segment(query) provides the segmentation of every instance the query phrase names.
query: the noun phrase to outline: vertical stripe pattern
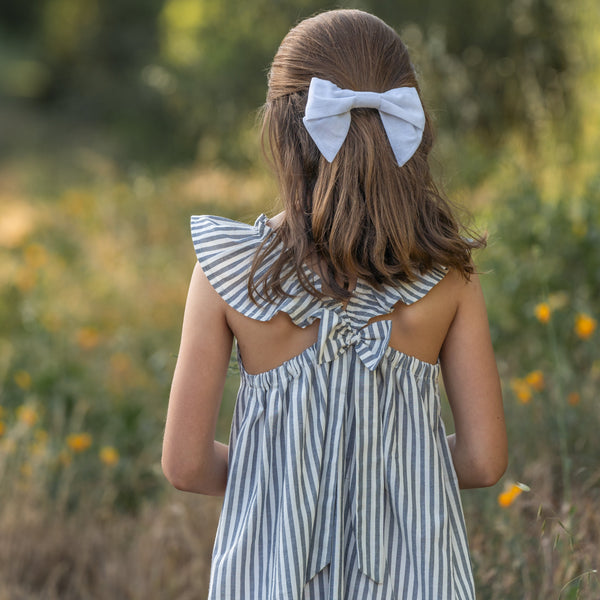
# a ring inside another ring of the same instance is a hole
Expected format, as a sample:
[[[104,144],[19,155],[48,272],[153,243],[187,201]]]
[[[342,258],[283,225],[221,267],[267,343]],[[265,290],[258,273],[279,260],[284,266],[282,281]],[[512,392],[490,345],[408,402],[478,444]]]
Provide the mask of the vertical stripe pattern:
[[[192,217],[192,236],[198,259],[211,284],[231,307],[249,317],[266,322],[282,310],[301,328],[320,320],[317,343],[275,369],[256,375],[247,374],[240,363],[241,380],[230,433],[228,482],[213,552],[209,600],[399,600],[470,600],[475,599],[467,539],[458,486],[440,414],[439,365],[427,363],[388,347],[392,323],[388,320],[369,322],[372,317],[390,312],[398,301],[409,304],[423,297],[446,273],[442,267],[418,276],[415,281],[377,291],[360,280],[346,309],[332,300],[318,300],[304,291],[295,277],[284,283],[289,296],[273,304],[259,298],[256,305],[247,298],[248,272],[258,246],[270,232],[264,214],[251,226],[219,217]],[[307,271],[318,287],[319,277]],[[261,264],[259,274],[269,267]]]

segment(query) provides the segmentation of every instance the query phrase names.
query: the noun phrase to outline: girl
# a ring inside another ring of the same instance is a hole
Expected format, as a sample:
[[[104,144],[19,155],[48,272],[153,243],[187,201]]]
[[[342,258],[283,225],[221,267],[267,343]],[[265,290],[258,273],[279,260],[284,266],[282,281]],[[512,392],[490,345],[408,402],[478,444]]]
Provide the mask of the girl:
[[[422,106],[415,74],[405,47],[395,32],[375,16],[356,10],[335,10],[304,20],[286,35],[270,69],[264,125],[285,211],[273,218],[259,217],[253,227],[219,217],[192,217],[192,234],[197,258],[185,311],[182,338],[169,403],[162,459],[165,475],[177,489],[225,496],[213,553],[209,598],[239,600],[382,599],[463,600],[475,598],[459,489],[493,485],[506,470],[507,448],[501,395],[482,292],[469,254],[485,240],[461,238],[459,224],[432,181],[427,160],[434,140],[430,121]],[[228,447],[213,440],[233,339],[237,342],[241,379]],[[454,420],[455,434],[446,436],[440,413],[438,375],[441,369]]]

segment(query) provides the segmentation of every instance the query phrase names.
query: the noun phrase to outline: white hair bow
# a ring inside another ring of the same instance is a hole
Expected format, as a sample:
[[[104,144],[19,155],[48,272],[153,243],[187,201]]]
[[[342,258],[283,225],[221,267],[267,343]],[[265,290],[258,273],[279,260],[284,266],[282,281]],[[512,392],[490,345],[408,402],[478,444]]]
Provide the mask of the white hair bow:
[[[401,87],[392,89],[382,93],[341,89],[330,81],[313,77],[310,84],[303,122],[313,140],[325,158],[330,162],[335,158],[347,135],[351,120],[350,112],[352,108],[374,108],[378,110],[397,162],[401,166],[405,164],[419,147],[422,137],[425,121],[424,111],[417,90],[413,87]]]

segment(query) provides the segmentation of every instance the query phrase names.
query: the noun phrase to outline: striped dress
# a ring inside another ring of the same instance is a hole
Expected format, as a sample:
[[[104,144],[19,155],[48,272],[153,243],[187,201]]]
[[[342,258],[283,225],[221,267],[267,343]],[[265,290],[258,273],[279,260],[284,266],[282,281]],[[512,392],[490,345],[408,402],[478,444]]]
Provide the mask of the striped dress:
[[[271,231],[263,214],[253,226],[220,217],[191,217],[192,236],[197,257],[211,285],[230,306],[247,317],[267,322],[282,310],[301,328],[320,320],[317,343],[273,370],[256,375],[246,373],[240,361],[241,380],[230,433],[228,482],[212,556],[209,600],[467,600],[475,598],[466,533],[456,477],[440,412],[439,365],[422,361],[389,347],[391,320],[368,321],[375,316],[390,313],[397,302],[410,304],[420,299],[445,276],[445,269],[437,268],[413,281],[378,291],[359,280],[347,307],[331,299],[319,300],[307,293],[293,276],[283,286],[289,296],[274,303],[258,299],[258,306],[249,300],[247,286],[249,269],[258,246]],[[319,287],[318,275],[306,270]],[[259,268],[259,276],[269,266],[268,261]]]

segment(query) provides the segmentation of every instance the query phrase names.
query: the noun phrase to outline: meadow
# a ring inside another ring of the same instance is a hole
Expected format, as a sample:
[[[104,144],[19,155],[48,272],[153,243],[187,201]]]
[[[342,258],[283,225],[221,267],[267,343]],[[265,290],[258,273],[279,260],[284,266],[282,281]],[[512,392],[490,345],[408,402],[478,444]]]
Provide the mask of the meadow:
[[[240,172],[217,168],[189,167],[156,174],[138,165],[126,169],[74,136],[71,143],[52,152],[21,152],[3,163],[0,175],[0,280],[1,284],[0,401],[0,599],[202,598],[206,594],[211,548],[221,500],[189,495],[170,489],[160,470],[161,437],[171,376],[175,362],[187,285],[195,259],[188,231],[190,214],[219,214],[251,222],[257,214],[276,210],[274,185],[263,171]],[[546,175],[529,176],[522,168],[518,144],[499,159],[497,168],[475,187],[456,187],[449,193],[455,200],[469,199],[476,226],[489,231],[489,246],[476,257],[488,303],[492,333],[502,376],[510,440],[510,466],[503,480],[493,488],[462,493],[480,599],[595,599],[600,597],[598,566],[600,531],[600,442],[596,392],[600,381],[599,331],[600,252],[600,179],[590,176],[576,194],[567,195]],[[236,387],[236,371],[232,366],[219,423],[219,439],[226,441]]]
[[[325,7],[313,0],[283,3],[246,2],[242,11],[229,0],[127,0],[43,0],[43,11],[0,8],[0,499],[0,600],[196,600],[206,597],[212,546],[221,500],[172,490],[160,471],[160,451],[170,383],[176,359],[185,297],[195,258],[189,231],[190,214],[217,214],[249,222],[278,210],[276,187],[260,161],[254,112],[264,96],[264,70],[281,36],[299,16]],[[401,34],[415,53],[439,133],[433,168],[451,200],[469,209],[476,229],[488,232],[488,247],[475,255],[487,302],[492,336],[502,380],[511,459],[505,477],[492,488],[462,492],[479,600],[598,600],[600,596],[600,416],[597,399],[600,386],[600,110],[596,95],[600,85],[600,15],[595,0],[490,2],[483,14],[474,0],[455,11],[442,2],[407,2],[402,11],[375,0],[361,3],[402,25]],[[233,360],[218,422],[218,439],[226,443],[238,381]],[[443,409],[449,433],[454,428],[446,402]]]

